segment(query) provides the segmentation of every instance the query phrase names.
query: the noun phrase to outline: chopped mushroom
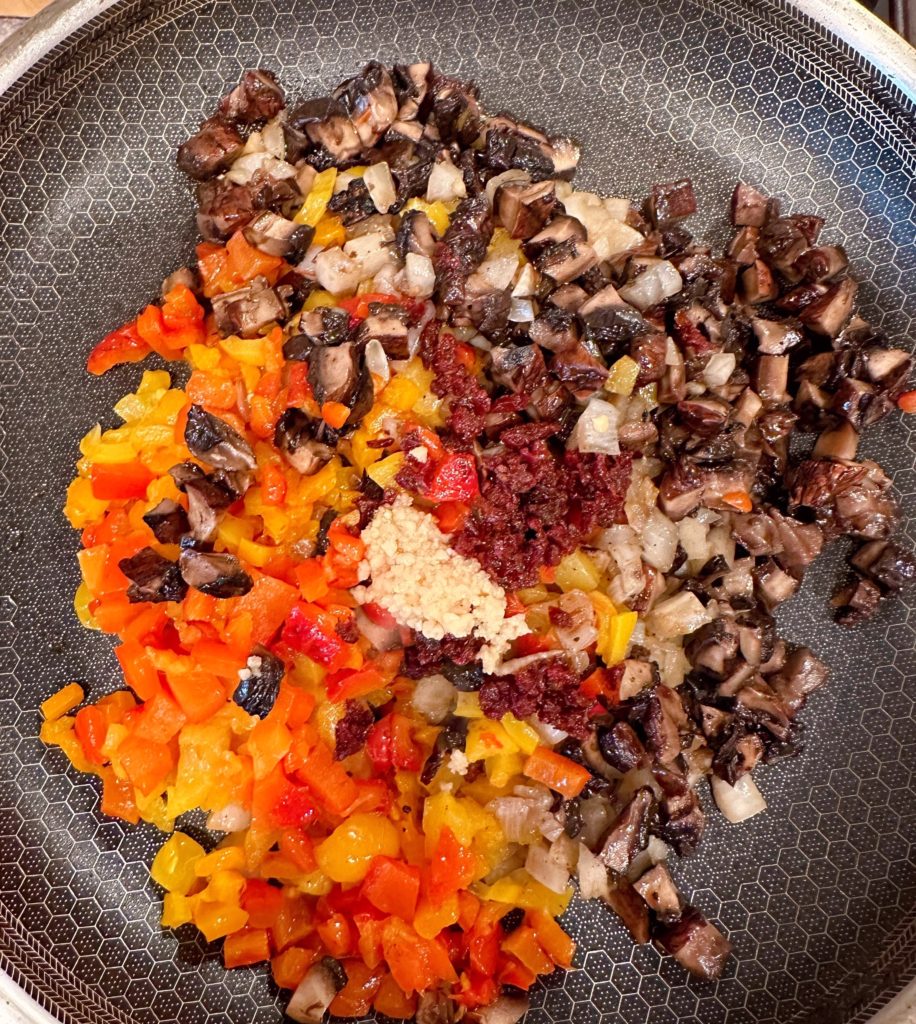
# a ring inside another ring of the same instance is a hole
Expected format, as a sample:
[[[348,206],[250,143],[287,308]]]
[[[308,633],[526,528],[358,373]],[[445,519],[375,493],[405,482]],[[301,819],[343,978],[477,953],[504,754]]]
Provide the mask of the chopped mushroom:
[[[159,542],[165,544],[179,543],[182,535],[188,531],[189,525],[187,513],[178,503],[171,499],[162,499],[158,504],[143,516],[143,521],[148,525]]]
[[[195,180],[202,181],[215,176],[226,170],[241,153],[245,142],[233,127],[218,118],[210,118],[202,124],[197,133],[179,147],[177,161],[179,169]]]
[[[253,584],[253,579],[244,570],[236,557],[228,553],[216,553],[199,551],[192,548],[185,548],[179,557],[179,566],[184,583],[210,596],[218,598],[227,598],[241,596],[249,592]]]
[[[289,408],[278,420],[274,435],[274,444],[282,453],[288,462],[296,471],[305,476],[313,475],[335,455],[332,433],[322,421],[309,416],[305,411],[297,408]]]
[[[651,868],[632,884],[634,888],[661,922],[667,924],[672,923],[680,917],[682,905],[681,897],[666,866],[660,863]]]
[[[731,945],[721,932],[693,907],[687,907],[678,921],[671,924],[660,924],[653,929],[653,939],[667,953],[673,957],[692,974],[706,980],[714,980],[721,976],[732,949]]]
[[[556,207],[556,187],[554,181],[545,181],[537,183],[529,184],[518,182],[511,182],[500,187],[496,192],[494,206],[498,223],[507,230],[511,237],[519,239],[530,239],[542,230]]]
[[[288,314],[288,307],[277,291],[269,286],[265,278],[259,277],[241,289],[216,296],[212,299],[213,309],[220,335],[225,338],[235,335],[245,338],[255,337],[269,324],[285,319]]]
[[[256,248],[268,255],[281,257],[292,263],[297,263],[302,259],[314,233],[314,229],[294,222],[269,211],[265,211],[256,217],[244,230],[245,239]]]
[[[648,841],[650,821],[655,809],[656,801],[651,788],[643,787],[636,792],[615,820],[606,838],[600,855],[602,860],[609,869],[621,875],[625,874],[634,858],[646,845]]]
[[[320,404],[327,402],[336,402],[347,405],[352,401],[359,389],[361,370],[360,350],[355,342],[347,342],[333,347],[316,347],[309,356],[308,378],[315,400]]]
[[[221,98],[219,105],[219,116],[232,123],[250,125],[275,117],[285,106],[285,99],[283,91],[273,73],[265,68],[245,72],[238,86]]]
[[[130,602],[151,602],[182,601],[187,592],[187,585],[179,571],[178,565],[162,556],[151,547],[145,547],[134,555],[120,560],[118,564],[120,570],[131,582],[127,590],[127,595]]]
[[[184,433],[184,438],[189,450],[193,456],[216,468],[231,471],[253,470],[257,465],[253,450],[248,442],[229,424],[203,409],[201,405],[191,404]]]

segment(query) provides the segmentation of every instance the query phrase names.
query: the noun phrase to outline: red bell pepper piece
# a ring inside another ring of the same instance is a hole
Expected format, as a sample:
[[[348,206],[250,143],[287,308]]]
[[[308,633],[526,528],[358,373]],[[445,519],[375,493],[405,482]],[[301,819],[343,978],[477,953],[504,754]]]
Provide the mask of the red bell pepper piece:
[[[107,732],[108,724],[105,714],[98,707],[89,706],[80,710],[76,715],[74,729],[86,756],[89,761],[99,765],[104,764],[107,759],[101,752]]]
[[[406,717],[397,713],[389,713],[372,727],[367,738],[366,751],[376,770],[383,771],[394,768],[417,772],[421,766],[421,757],[418,748],[413,744],[410,731],[410,722]]]
[[[140,462],[116,464],[94,464],[90,467],[89,474],[93,495],[100,500],[124,500],[145,498],[147,489],[153,478],[153,474]]]
[[[273,926],[279,915],[284,903],[282,889],[270,884],[265,880],[253,878],[246,880],[242,894],[241,907],[249,913],[248,925],[253,928],[269,928]]]
[[[341,668],[347,659],[347,644],[336,632],[334,628],[335,618],[327,612],[313,605],[300,602],[293,607],[283,628],[282,639],[289,647],[306,655],[319,664],[332,672]]]
[[[479,493],[479,483],[475,456],[471,453],[458,452],[447,455],[436,466],[431,482],[424,497],[433,502],[468,502]]]
[[[380,672],[372,667],[367,667],[360,670],[343,669],[327,676],[325,683],[328,697],[331,701],[340,702],[366,695],[382,688],[384,681]]]
[[[106,335],[94,348],[87,359],[87,371],[95,375],[101,375],[116,365],[141,361],[151,352],[150,346],[140,337],[136,327],[136,321],[132,321]]]
[[[477,857],[470,849],[460,844],[450,828],[443,827],[427,870],[426,891],[432,901],[438,903],[459,890],[467,887],[475,878],[478,866]]]

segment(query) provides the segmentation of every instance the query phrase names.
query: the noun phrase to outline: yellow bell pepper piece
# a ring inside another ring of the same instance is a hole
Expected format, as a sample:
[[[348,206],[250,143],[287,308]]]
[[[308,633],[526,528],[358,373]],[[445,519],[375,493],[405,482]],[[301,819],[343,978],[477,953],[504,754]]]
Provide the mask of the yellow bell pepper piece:
[[[248,913],[239,907],[230,904],[216,903],[205,901],[197,901],[194,906],[193,919],[195,924],[203,934],[207,941],[211,942],[237,931],[246,925],[249,917]]]
[[[366,475],[383,489],[387,489],[395,485],[395,478],[403,467],[406,457],[403,452],[396,452],[391,455],[369,466],[366,470]]]
[[[479,719],[483,717],[483,712],[480,706],[479,697],[478,693],[462,691],[458,693],[456,708],[454,714],[458,717],[474,719]]]
[[[176,893],[166,893],[163,902],[163,909],[161,919],[161,927],[174,929],[192,921],[193,907],[194,903],[192,898]]]
[[[574,892],[570,885],[562,894],[554,893],[531,877],[525,869],[517,869],[488,887],[481,887],[477,894],[482,898],[526,909],[541,909],[555,917],[560,916],[568,906]]]
[[[487,759],[500,754],[509,754],[518,752],[518,748],[500,723],[488,718],[480,718],[472,721],[469,727],[465,748],[465,754],[470,762]]]
[[[516,718],[512,713],[508,713],[500,720],[503,728],[519,749],[526,755],[531,755],[540,743],[539,733],[529,724]]]
[[[613,394],[628,396],[632,393],[639,374],[639,366],[631,357],[624,355],[613,363],[604,384],[604,389]]]
[[[599,630],[599,638],[596,649],[598,653],[608,666],[613,666],[624,660],[638,617],[636,611],[627,611],[608,618],[604,630]]]
[[[442,236],[449,227],[450,215],[448,208],[440,201],[431,202],[418,198],[412,198],[404,205],[404,212],[412,210],[419,210],[427,216],[439,235]]]
[[[268,349],[263,337],[246,339],[234,336],[219,340],[219,348],[233,359],[242,364],[258,367],[264,366],[268,357]]]
[[[96,498],[92,490],[91,482],[86,478],[77,476],[68,487],[64,514],[74,528],[80,530],[100,522],[108,508],[108,501]]]
[[[198,879],[195,870],[197,862],[205,856],[205,851],[195,840],[183,833],[175,832],[163,845],[157,853],[150,868],[150,874],[154,881],[169,892],[186,895]]]
[[[381,399],[388,408],[404,412],[409,411],[421,396],[422,392],[420,385],[407,377],[404,373],[399,373],[391,380],[382,392]]]
[[[332,889],[334,883],[325,875],[321,871],[316,871],[306,876],[297,878],[295,885],[296,889],[306,894],[317,896],[327,895]]]
[[[515,592],[516,597],[526,606],[537,604],[548,600],[549,596],[546,586],[541,584],[535,586],[521,589]]]
[[[277,555],[276,547],[259,543],[243,538],[239,543],[237,553],[239,558],[246,562],[259,568],[263,568]]]
[[[521,775],[525,757],[520,753],[502,753],[487,759],[485,765],[487,777],[493,786],[501,789],[505,787],[515,778]]]
[[[321,307],[334,307],[337,301],[334,295],[322,289],[317,289],[309,294],[303,306],[303,311],[309,311]]]
[[[40,707],[45,720],[50,721],[57,720],[78,706],[84,699],[84,690],[78,683],[69,683],[43,702]]]
[[[578,549],[565,557],[556,567],[555,582],[565,593],[576,589],[588,592],[596,589],[601,579],[600,571],[591,558],[582,550]]]
[[[220,362],[220,353],[218,348],[192,342],[185,350],[186,357],[193,368],[209,371],[216,369]]]
[[[413,921],[413,926],[420,936],[427,939],[433,939],[445,928],[449,927],[457,922],[459,915],[459,907],[457,894],[451,894],[436,904],[424,901],[419,906]]]
[[[234,516],[226,515],[220,521],[217,532],[218,539],[225,545],[233,550],[237,549],[244,539],[251,541],[254,527],[250,522]]]
[[[343,246],[347,238],[346,230],[340,218],[332,214],[325,214],[315,227],[312,244],[323,248],[327,248]]]
[[[399,839],[397,830],[390,820],[377,813],[358,813],[351,816],[335,829],[327,839],[316,848],[315,855],[320,870],[333,881],[343,883],[354,883],[362,881],[368,872],[372,859],[377,856],[396,857],[399,852]]]
[[[201,900],[214,903],[223,903],[233,905],[237,905],[240,901],[245,882],[245,877],[241,872],[233,870],[221,870],[214,873],[210,879],[208,886],[199,894]],[[243,861],[244,863],[244,853],[242,852]]]
[[[293,219],[298,224],[315,227],[321,219],[333,194],[337,176],[337,168],[330,168],[317,174],[303,205]]]
[[[83,581],[77,588],[74,598],[74,610],[82,626],[87,629],[98,630],[99,627],[91,613],[90,608],[91,595],[88,588]]]
[[[218,871],[239,870],[245,868],[245,858],[244,851],[238,846],[230,845],[230,846],[218,848],[196,861],[194,868],[195,874],[199,877],[209,877]]]

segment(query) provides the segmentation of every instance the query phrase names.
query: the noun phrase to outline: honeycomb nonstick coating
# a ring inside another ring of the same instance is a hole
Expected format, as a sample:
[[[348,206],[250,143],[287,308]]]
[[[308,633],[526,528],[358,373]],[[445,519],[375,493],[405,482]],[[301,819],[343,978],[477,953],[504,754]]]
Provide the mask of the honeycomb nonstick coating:
[[[324,90],[374,56],[386,61],[430,56],[448,72],[477,78],[489,109],[504,107],[584,141],[581,186],[639,198],[653,182],[691,175],[701,204],[692,226],[699,236],[723,242],[730,186],[740,176],[827,220],[825,240],[844,244],[862,281],[862,310],[908,347],[914,315],[914,108],[780,3],[566,0],[471,0],[463,3],[267,0],[159,3],[136,0],[116,6],[60,46],[0,101],[0,546],[3,568],[0,623],[0,964],[68,1024],[279,1022],[282,1002],[263,968],[224,973],[217,953],[190,930],[159,931],[160,896],[146,868],[162,836],[99,817],[96,785],[37,741],[40,699],[75,677],[88,683],[93,697],[116,686],[118,677],[108,638],[81,630],[71,610],[78,540],[59,512],[81,434],[95,421],[113,424],[110,406],[140,378],[136,365],[90,380],[81,368],[90,345],[153,297],[163,276],[190,256],[195,237],[189,190],[174,168],[174,151],[242,70],[262,64],[278,71],[292,96]],[[834,679],[803,714],[810,740],[800,758],[757,773],[770,810],[739,828],[713,814],[708,836],[696,856],[675,867],[687,896],[729,932],[736,954],[718,985],[694,981],[650,947],[634,947],[616,920],[601,907],[574,907],[567,921],[580,946],[579,971],[554,977],[534,994],[530,1024],[794,1024],[862,1021],[916,966],[916,753],[914,596],[885,606],[876,621],[851,634],[831,625],[826,601],[842,560],[840,551],[813,570],[781,619],[787,637],[810,644],[833,666]],[[894,416],[869,434],[864,449],[891,469],[907,511],[913,511],[915,446],[911,427]]]

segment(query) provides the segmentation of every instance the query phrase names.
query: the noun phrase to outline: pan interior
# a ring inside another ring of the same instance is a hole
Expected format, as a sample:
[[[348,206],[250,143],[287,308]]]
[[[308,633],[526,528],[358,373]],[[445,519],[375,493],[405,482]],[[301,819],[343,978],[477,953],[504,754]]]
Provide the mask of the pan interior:
[[[71,609],[78,539],[60,515],[78,439],[140,376],[136,365],[90,381],[82,369],[89,346],[154,296],[163,277],[189,258],[195,239],[191,200],[173,162],[174,150],[244,69],[264,65],[278,71],[290,95],[318,94],[374,56],[386,62],[428,56],[446,71],[478,80],[485,103],[582,139],[585,152],[577,182],[608,194],[641,197],[652,183],[690,175],[701,203],[694,233],[718,244],[725,239],[728,195],[739,177],[781,196],[789,209],[826,217],[825,240],[844,244],[861,279],[862,313],[885,327],[893,344],[909,346],[916,306],[911,281],[916,262],[913,109],[779,3],[602,0],[474,0],[458,5],[403,0],[373,7],[353,0],[132,1],[116,6],[69,38],[0,100],[0,515],[4,574],[0,613],[0,965],[67,1024],[277,1021],[280,1003],[264,968],[224,973],[217,951],[186,930],[167,934],[158,929],[159,897],[146,868],[162,836],[99,817],[96,786],[37,741],[40,700],[73,678],[88,681],[93,695],[115,688],[118,674],[107,638],[81,630]],[[812,646],[834,668],[833,682],[805,709],[808,743],[801,757],[758,773],[770,810],[738,829],[715,815],[700,853],[675,867],[685,894],[730,933],[737,954],[717,986],[691,980],[649,947],[633,947],[622,927],[602,908],[575,906],[568,918],[583,968],[536,989],[529,1021],[624,1021],[642,1024],[795,1024],[863,1021],[905,981],[916,960],[916,711],[910,678],[916,675],[914,597],[888,606],[867,626],[849,634],[830,623],[827,600],[842,562],[839,551],[813,571],[782,617],[785,636]],[[865,450],[892,473],[907,510],[916,488],[913,428],[894,417],[870,433]],[[912,517],[903,530],[916,540]]]

